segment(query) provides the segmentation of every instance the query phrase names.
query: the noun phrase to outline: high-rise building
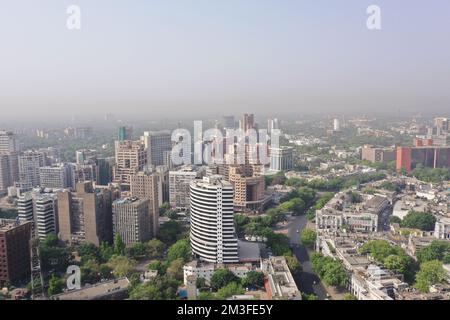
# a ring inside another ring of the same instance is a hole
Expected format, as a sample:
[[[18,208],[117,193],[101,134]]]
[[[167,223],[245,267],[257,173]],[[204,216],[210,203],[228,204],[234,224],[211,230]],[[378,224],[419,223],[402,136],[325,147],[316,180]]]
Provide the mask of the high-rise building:
[[[97,165],[98,175],[97,184],[102,185],[107,185],[112,181],[113,173],[113,169],[115,160],[113,156],[112,158],[98,158],[97,161]]]
[[[201,177],[202,173],[195,167],[190,165],[186,165],[176,171],[169,171],[169,201],[172,208],[179,210],[185,210],[189,208],[189,198],[190,182],[197,178]]]
[[[280,171],[286,171],[290,170],[294,167],[294,163],[293,148],[291,147],[282,147],[278,148],[270,148],[270,170],[273,171],[279,172]]]
[[[450,147],[441,146],[425,145],[424,146],[406,147],[398,147],[396,159],[397,163],[397,171],[404,170],[408,173],[415,169],[419,163],[422,167],[431,168],[450,168]]]
[[[114,201],[113,204],[113,225],[114,237],[118,234],[120,235],[124,243],[128,246],[138,242],[144,242],[150,240],[152,235],[151,224],[149,213],[148,215],[150,199],[127,198]]]
[[[128,140],[132,140],[133,133],[133,129],[132,127],[122,126],[118,128],[118,140],[121,141]]]
[[[22,154],[20,154],[18,159],[19,169],[19,179],[20,187],[25,188],[31,188],[39,186],[40,181],[39,174],[40,168],[45,165],[45,154],[41,152],[37,151],[27,151]]]
[[[396,156],[397,154],[395,149],[393,148],[385,148],[381,147],[379,148],[368,145],[364,145],[361,151],[361,159],[364,160],[369,161],[373,163],[378,162],[384,162],[394,161],[396,160]]]
[[[71,192],[67,190],[58,192],[58,215],[59,235],[60,239],[70,244],[89,243],[99,246],[103,241],[112,242],[112,192],[108,189],[94,189],[91,182],[81,182],[76,184],[76,192]]]
[[[239,262],[238,245],[234,224],[233,190],[233,186],[220,176],[209,176],[199,180],[192,181],[190,185],[190,204],[191,218],[190,241],[193,254],[201,260],[214,263],[234,263]]]
[[[73,166],[72,165],[72,169],[74,177],[75,185],[77,182],[92,181],[97,182],[98,178],[98,169],[96,163],[91,163],[93,164],[77,164]]]
[[[124,141],[115,141],[115,157],[114,178],[114,182],[119,183],[126,189],[130,187],[130,177],[131,175],[143,170],[147,164],[147,155],[143,141],[132,141],[126,140]]]
[[[234,129],[235,127],[235,120],[234,116],[224,116],[223,119],[223,125],[224,129]]]
[[[47,188],[57,189],[61,189],[68,188],[72,186],[71,171],[71,167],[66,164],[61,164],[53,166],[41,167],[39,170],[40,187]]]
[[[338,132],[341,130],[340,125],[340,120],[336,118],[333,121],[333,131]]]
[[[228,179],[232,184],[234,188],[234,205],[241,210],[261,210],[265,205],[269,198],[265,196],[265,181],[261,171],[262,170],[261,166],[251,166],[247,165],[245,166],[230,166],[229,168]]]
[[[19,182],[18,158],[18,154],[14,152],[10,153],[6,153],[0,154],[0,194],[3,194],[7,192],[8,187],[13,186],[15,182]]]
[[[49,193],[47,194],[42,194],[37,196],[34,201],[34,209],[35,223],[37,235],[41,240],[45,239],[48,235],[53,234],[58,234],[57,213],[58,208],[57,203],[57,195],[53,193]]]
[[[144,132],[144,136],[141,138],[144,142],[147,153],[148,166],[159,166],[164,165],[165,159],[165,151],[171,151],[172,148],[171,133],[167,131],[162,131],[160,132]]]
[[[159,208],[162,204],[162,201],[160,201],[160,196],[163,191],[162,189],[163,187],[162,182],[160,176],[157,172],[150,172],[142,171],[136,174],[131,175],[131,186],[130,188],[132,197],[136,197],[140,199],[149,199],[149,205],[148,203],[150,221],[151,225],[152,237],[156,236],[158,232],[159,222]]]
[[[84,149],[82,150],[77,150],[76,153],[76,163],[79,164],[95,164],[97,160],[97,151],[95,150]]]
[[[14,133],[12,132],[1,130],[0,133],[0,154],[4,153],[8,153],[17,152],[18,150],[16,143],[16,138]]]
[[[245,132],[250,129],[255,129],[256,127],[256,125],[254,119],[254,115],[252,114],[244,114],[244,115],[240,121],[240,129],[244,131]]]
[[[31,268],[30,269],[31,261],[30,257],[31,253],[30,243],[32,226],[32,222],[18,222],[14,220],[4,220],[0,219],[0,284],[4,284],[7,282],[14,284],[29,279]]]
[[[271,119],[273,118],[269,118],[268,121],[267,129],[267,133],[270,134],[275,130],[276,130],[280,129],[279,124],[279,120],[277,118]]]

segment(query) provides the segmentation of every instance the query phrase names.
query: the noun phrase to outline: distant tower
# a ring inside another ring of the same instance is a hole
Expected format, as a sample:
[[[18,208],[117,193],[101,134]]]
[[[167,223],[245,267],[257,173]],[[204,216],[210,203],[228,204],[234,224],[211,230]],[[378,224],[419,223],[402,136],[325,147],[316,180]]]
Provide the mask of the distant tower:
[[[337,118],[336,117],[333,121],[333,130],[336,131],[340,131],[341,127],[340,129],[340,120]]]
[[[123,127],[119,127],[118,132],[118,140],[121,141],[128,140],[132,140],[133,131],[132,127],[131,127],[121,126]]]

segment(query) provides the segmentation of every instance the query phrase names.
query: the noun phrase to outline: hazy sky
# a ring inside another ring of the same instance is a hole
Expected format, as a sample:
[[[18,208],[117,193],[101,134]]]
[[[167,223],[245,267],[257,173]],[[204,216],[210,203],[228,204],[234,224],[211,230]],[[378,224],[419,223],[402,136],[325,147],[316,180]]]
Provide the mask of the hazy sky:
[[[20,115],[29,118],[70,116],[83,114],[126,113],[147,116],[172,116],[241,113],[245,111],[265,114],[326,112],[336,114],[353,111],[437,112],[450,113],[450,1],[446,0],[327,0],[70,0],[0,0],[0,118],[18,119]],[[382,12],[382,31],[369,31],[366,27],[366,8],[371,4],[380,5]],[[81,9],[81,31],[70,31],[66,28],[67,6],[77,4]]]

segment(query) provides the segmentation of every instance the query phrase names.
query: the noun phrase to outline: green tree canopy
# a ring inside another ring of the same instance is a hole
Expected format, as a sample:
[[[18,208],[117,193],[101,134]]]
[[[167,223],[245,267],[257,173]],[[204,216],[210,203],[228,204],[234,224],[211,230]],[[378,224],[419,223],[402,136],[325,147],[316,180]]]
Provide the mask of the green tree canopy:
[[[436,219],[433,214],[426,212],[422,212],[410,211],[404,218],[402,221],[401,226],[406,228],[410,228],[419,229],[425,231],[433,231],[435,227]]]
[[[221,268],[216,270],[211,278],[211,283],[210,281],[211,287],[215,290],[217,290],[223,287],[224,287],[232,282],[239,282],[239,278],[232,272],[226,268]]]
[[[305,228],[302,232],[300,236],[301,241],[305,246],[310,247],[314,246],[317,237],[317,233],[313,230],[308,228]]]
[[[245,292],[245,291],[241,284],[237,282],[232,282],[219,289],[217,293],[217,298],[224,300],[234,295],[238,295],[246,293]]]
[[[241,282],[244,287],[255,287],[259,288],[264,286],[264,274],[260,272],[254,271],[249,271],[245,277],[241,279]]]
[[[167,259],[169,263],[177,259],[181,259],[185,262],[189,261],[191,257],[191,251],[189,242],[190,241],[182,239],[184,240],[179,240],[169,248],[167,256]]]
[[[425,293],[429,291],[430,286],[435,284],[447,282],[448,276],[445,270],[443,269],[442,262],[437,260],[433,260],[422,263],[420,267],[420,271],[417,273],[416,278],[415,288]]]

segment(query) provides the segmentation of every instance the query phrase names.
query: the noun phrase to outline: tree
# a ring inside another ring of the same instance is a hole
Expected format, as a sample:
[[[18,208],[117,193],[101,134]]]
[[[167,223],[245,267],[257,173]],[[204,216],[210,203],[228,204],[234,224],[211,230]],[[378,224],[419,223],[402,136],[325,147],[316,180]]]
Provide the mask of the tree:
[[[150,281],[145,283],[139,284],[132,289],[130,293],[130,300],[175,300],[179,282],[169,277],[165,276],[159,277],[159,276],[154,279]]]
[[[210,282],[211,286],[214,290],[217,290],[227,285],[232,282],[239,282],[239,278],[232,272],[226,268],[221,268],[216,270],[211,278]]]
[[[316,194],[314,190],[308,187],[300,187],[298,190],[298,197],[304,201],[304,202],[307,206],[311,205],[315,198]]]
[[[106,242],[102,242],[99,248],[99,254],[103,263],[109,261],[114,254],[114,248]]]
[[[406,228],[410,228],[419,229],[425,231],[433,231],[435,227],[436,219],[433,214],[426,212],[422,212],[410,211],[404,218],[401,224],[402,227]]]
[[[123,277],[130,276],[134,270],[135,264],[136,266],[136,261],[135,261],[124,256],[121,256],[117,255],[112,257],[106,265],[110,268],[111,268],[114,275],[114,276],[119,277]]]
[[[314,246],[316,239],[317,235],[315,231],[311,229],[307,228],[305,228],[302,232],[300,237],[301,241],[305,246],[310,247]]]
[[[429,287],[435,284],[447,282],[448,275],[444,269],[441,262],[437,260],[433,260],[431,261],[425,262],[421,264],[420,269],[416,276],[416,282],[414,286],[420,291],[425,293],[429,292]]]
[[[64,279],[62,279],[54,275],[53,274],[49,281],[48,294],[50,296],[52,296],[58,294],[62,292],[65,286],[65,282]]]
[[[140,242],[136,242],[130,247],[126,248],[126,252],[127,256],[134,259],[143,258],[147,257],[147,247],[144,243]]]
[[[347,283],[348,279],[348,275],[343,265],[338,261],[332,261],[334,262],[327,263],[324,268],[325,268],[324,273],[323,279],[326,284],[332,286],[339,286],[344,287]]]
[[[85,243],[87,244],[83,244],[78,247],[78,254],[80,255],[82,263],[83,263],[90,260],[99,261],[100,259],[100,255],[99,250],[95,245],[90,243]]]
[[[178,258],[178,259],[172,261],[169,265],[166,272],[168,276],[169,276],[177,280],[182,280],[183,278],[183,271],[184,261],[182,258]]]
[[[313,294],[310,294],[302,293],[302,299],[305,300],[319,300],[317,295]]]
[[[397,216],[391,215],[393,216],[390,216],[389,220],[390,224],[392,224],[396,223],[401,225],[402,221],[401,218],[400,218]]]
[[[407,272],[409,264],[410,264],[410,259],[408,256],[404,255],[397,255],[393,254],[385,258],[383,262],[384,266],[390,270],[400,274],[404,274]]]
[[[319,210],[323,208],[334,196],[334,193],[324,193],[317,202],[315,206],[315,209]]]
[[[147,253],[148,257],[153,258],[159,258],[163,256],[165,248],[165,246],[163,242],[157,239],[151,239],[147,244]]]
[[[264,286],[264,274],[260,272],[253,271],[249,271],[245,277],[241,279],[241,282],[244,287],[255,287],[259,288]]]
[[[357,297],[352,294],[349,293],[345,295],[343,300],[358,300]]]
[[[166,272],[166,265],[162,263],[162,262],[158,260],[154,260],[147,266],[148,270],[157,270],[159,274],[165,274]]]
[[[443,261],[446,264],[450,263],[450,242],[444,241],[435,240],[429,245],[419,250],[417,254],[418,261],[422,263],[425,262],[435,260]]]
[[[238,295],[246,293],[245,292],[245,291],[241,284],[240,284],[236,282],[232,282],[218,290],[217,295],[218,298],[224,300],[234,295]]]
[[[303,213],[305,209],[305,203],[302,199],[298,198],[295,198],[288,201],[284,202],[280,205],[280,209],[281,209],[286,212],[290,212],[295,215],[298,215]]]
[[[216,298],[214,294],[210,292],[206,291],[202,291],[204,292],[200,292],[197,298],[197,300],[216,300]]]
[[[177,259],[181,259],[185,262],[189,261],[191,257],[191,251],[190,247],[189,242],[188,240],[179,240],[169,248],[167,256],[167,259],[169,263]]]
[[[267,235],[267,245],[272,251],[274,255],[278,256],[291,255],[292,253],[290,247],[290,241],[288,237],[286,235],[282,234],[278,234],[271,232],[271,233]]]
[[[329,257],[325,257],[319,253],[313,253],[311,256],[311,262],[313,269],[318,276],[328,285],[333,286],[346,286],[348,279],[348,275],[341,261],[337,261]]]
[[[182,225],[178,221],[172,220],[163,224],[160,229],[158,233],[158,239],[160,239],[163,243],[168,244],[175,242],[182,233],[183,231]]]
[[[205,288],[207,286],[206,283],[206,279],[202,277],[198,277],[196,280],[196,287],[199,289]]]
[[[125,252],[125,245],[120,234],[118,233],[117,233],[114,239],[114,253],[117,255],[123,255]]]
[[[289,268],[293,276],[298,276],[303,270],[301,265],[297,258],[294,256],[285,256],[286,261]]]

